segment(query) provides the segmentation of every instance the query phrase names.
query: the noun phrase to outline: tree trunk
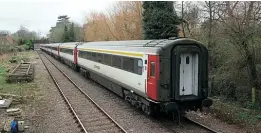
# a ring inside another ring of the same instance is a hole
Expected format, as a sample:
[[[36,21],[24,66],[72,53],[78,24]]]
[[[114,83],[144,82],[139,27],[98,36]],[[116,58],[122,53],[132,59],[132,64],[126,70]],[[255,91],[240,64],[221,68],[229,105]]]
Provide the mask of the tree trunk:
[[[214,75],[213,68],[214,64],[213,57],[213,50],[212,35],[212,21],[213,23],[212,18],[212,6],[210,1],[206,4],[208,4],[209,10],[209,24],[208,39],[208,44],[209,54],[210,52],[209,57],[209,69],[211,77],[210,78],[210,89],[208,94],[210,97],[214,84]]]
[[[182,28],[183,36],[186,37],[185,35],[184,22],[183,23],[184,17],[184,1],[182,1],[182,21],[181,25],[182,23]]]
[[[247,45],[246,46],[245,42],[243,42],[242,46],[245,46],[243,47],[246,54],[247,64],[248,62],[248,67],[250,74],[250,80],[252,88],[252,104],[254,105],[256,102],[256,89],[259,90],[260,90],[259,84],[258,81],[259,81],[258,78],[256,66],[253,56],[250,52]]]

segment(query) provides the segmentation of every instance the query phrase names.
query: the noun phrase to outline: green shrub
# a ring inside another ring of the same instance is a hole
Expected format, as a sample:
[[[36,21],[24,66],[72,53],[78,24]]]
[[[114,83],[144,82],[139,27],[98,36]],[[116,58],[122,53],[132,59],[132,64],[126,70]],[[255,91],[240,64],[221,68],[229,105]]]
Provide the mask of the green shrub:
[[[16,47],[19,52],[25,51],[24,46],[23,48],[23,44],[22,46],[18,46]]]
[[[29,50],[30,48],[31,47],[27,44],[25,44],[21,46],[25,49],[23,50]]]

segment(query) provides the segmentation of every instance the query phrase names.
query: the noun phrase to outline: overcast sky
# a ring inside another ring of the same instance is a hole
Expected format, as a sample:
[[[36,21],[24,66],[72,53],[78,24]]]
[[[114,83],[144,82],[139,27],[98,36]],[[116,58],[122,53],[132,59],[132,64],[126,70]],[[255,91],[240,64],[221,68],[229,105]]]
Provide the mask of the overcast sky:
[[[51,26],[55,26],[57,19],[58,15],[67,15],[71,18],[69,19],[82,25],[85,20],[85,16],[92,11],[98,11],[103,12],[109,8],[116,2],[113,0],[0,0],[0,30],[7,30],[11,32],[11,33],[17,31],[21,25],[26,26],[29,30],[33,30],[39,32],[43,35],[47,34]]]

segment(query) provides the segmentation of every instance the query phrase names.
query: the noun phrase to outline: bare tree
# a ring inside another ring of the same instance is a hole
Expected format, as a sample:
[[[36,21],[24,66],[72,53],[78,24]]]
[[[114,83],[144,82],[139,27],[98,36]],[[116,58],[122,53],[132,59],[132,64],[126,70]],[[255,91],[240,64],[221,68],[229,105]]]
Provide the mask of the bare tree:
[[[93,13],[88,16],[87,19],[87,25],[85,31],[85,38],[89,38],[87,40],[119,40],[126,40],[141,39],[142,37],[141,22],[142,22],[141,18],[142,16],[141,2],[139,1],[126,1],[124,2],[119,2],[111,8],[112,9],[108,11],[108,14],[97,13]]]
[[[252,103],[255,104],[256,100],[255,93],[256,89],[260,90],[259,81],[259,79],[257,73],[255,53],[255,48],[253,48],[257,42],[255,41],[254,37],[260,34],[258,31],[260,30],[261,26],[260,22],[261,18],[260,16],[261,12],[260,11],[261,7],[260,6],[260,2],[248,1],[243,1],[231,2],[227,1],[225,2],[219,2],[217,8],[216,12],[219,18],[218,21],[222,23],[224,27],[224,34],[226,34],[230,40],[232,44],[236,47],[247,64],[249,73],[250,80],[252,88]]]

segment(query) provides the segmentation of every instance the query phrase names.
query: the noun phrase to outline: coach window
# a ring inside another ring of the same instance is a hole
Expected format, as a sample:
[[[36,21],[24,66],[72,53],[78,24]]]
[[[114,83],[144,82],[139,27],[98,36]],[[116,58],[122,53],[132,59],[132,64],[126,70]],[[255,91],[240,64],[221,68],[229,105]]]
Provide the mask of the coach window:
[[[150,76],[155,77],[155,62],[151,62],[150,65]]]
[[[142,60],[138,60],[138,74],[140,74],[141,76],[142,72],[143,65],[142,62],[143,64]]]
[[[105,54],[104,55],[104,64],[111,66],[111,55]]]
[[[87,58],[85,58],[91,60],[92,58],[92,52],[87,52]]]
[[[97,53],[97,60],[100,64],[102,62],[103,54],[99,53]]]
[[[86,59],[87,55],[86,51],[80,51],[81,58],[82,58]]]
[[[85,51],[79,51],[79,57],[84,58],[85,58],[86,54]]]
[[[121,69],[121,62],[122,64],[121,57],[119,56],[113,56],[112,59],[112,66],[114,66]]]
[[[127,71],[134,72],[134,59],[133,58],[123,57],[123,69]]]
[[[92,55],[91,59],[92,61],[96,61],[96,53],[93,52]]]
[[[189,64],[189,56],[187,56],[186,59],[186,64]]]

